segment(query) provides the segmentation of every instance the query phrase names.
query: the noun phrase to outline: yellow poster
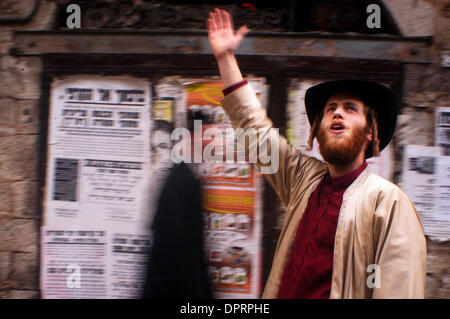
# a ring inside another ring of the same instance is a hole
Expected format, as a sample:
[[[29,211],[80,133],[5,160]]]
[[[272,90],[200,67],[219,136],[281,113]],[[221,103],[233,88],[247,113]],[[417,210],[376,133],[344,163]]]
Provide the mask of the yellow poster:
[[[173,123],[173,119],[174,99],[172,98],[155,98],[154,100],[153,98],[152,116],[153,120],[162,120],[166,121],[170,123]]]

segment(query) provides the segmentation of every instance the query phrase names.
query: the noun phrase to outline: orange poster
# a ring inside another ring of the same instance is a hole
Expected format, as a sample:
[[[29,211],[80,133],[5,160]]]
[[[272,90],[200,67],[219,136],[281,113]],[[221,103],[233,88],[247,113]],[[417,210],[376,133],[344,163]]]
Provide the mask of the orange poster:
[[[257,203],[257,176],[255,164],[237,160],[243,155],[239,151],[234,130],[221,105],[223,98],[223,83],[202,80],[185,84],[187,116],[187,124],[190,129],[194,129],[194,136],[201,135],[201,142],[197,138],[193,141],[202,152],[202,162],[196,165],[197,172],[202,182],[202,201],[205,223],[205,232],[209,272],[215,298],[259,298],[261,279],[261,255],[260,251],[261,227],[260,209]],[[207,154],[213,154],[213,161],[205,161]]]
[[[254,164],[246,162],[238,162],[238,153],[234,131],[228,118],[221,106],[221,102],[224,97],[222,91],[224,85],[220,82],[194,82],[185,85],[185,89],[187,93],[187,110],[188,126],[192,128],[194,120],[201,120],[202,138],[202,151],[206,148],[213,149],[215,162],[209,164],[204,160],[198,166],[198,173],[204,185],[224,186],[255,187],[255,178],[256,172]],[[207,129],[213,135],[208,137],[205,133]]]

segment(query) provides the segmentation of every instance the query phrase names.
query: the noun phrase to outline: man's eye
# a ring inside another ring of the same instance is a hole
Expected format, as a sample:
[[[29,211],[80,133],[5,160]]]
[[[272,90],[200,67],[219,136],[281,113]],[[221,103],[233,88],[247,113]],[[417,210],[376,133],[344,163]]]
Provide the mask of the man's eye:
[[[327,112],[334,111],[335,109],[335,107],[329,107],[327,110]]]

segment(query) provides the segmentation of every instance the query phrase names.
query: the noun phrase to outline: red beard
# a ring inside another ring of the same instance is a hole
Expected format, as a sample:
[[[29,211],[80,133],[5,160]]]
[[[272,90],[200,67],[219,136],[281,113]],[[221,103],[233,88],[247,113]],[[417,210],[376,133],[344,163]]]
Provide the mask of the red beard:
[[[346,165],[354,161],[360,153],[363,148],[366,141],[366,135],[368,132],[368,126],[360,127],[360,126],[350,130],[350,135],[344,138],[338,138],[332,139],[328,138],[324,128],[320,127],[317,137],[320,152],[325,161],[332,165],[341,166]]]

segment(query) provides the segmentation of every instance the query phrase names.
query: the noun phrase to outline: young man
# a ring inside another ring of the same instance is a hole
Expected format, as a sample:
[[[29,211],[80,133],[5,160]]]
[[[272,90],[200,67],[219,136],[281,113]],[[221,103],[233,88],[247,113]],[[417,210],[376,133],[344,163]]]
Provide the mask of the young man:
[[[409,198],[395,185],[368,171],[365,159],[377,154],[389,143],[395,129],[397,111],[393,94],[384,86],[374,82],[351,80],[325,82],[306,91],[305,102],[311,127],[310,146],[316,136],[321,154],[327,163],[321,162],[294,149],[283,137],[279,137],[279,169],[276,173],[265,176],[286,206],[286,217],[277,246],[271,271],[263,294],[264,298],[423,298],[426,272],[426,242],[419,217]],[[235,127],[260,129],[265,133],[264,139],[277,134],[249,85],[244,81],[234,56],[234,52],[248,31],[247,27],[242,27],[235,33],[230,15],[225,11],[216,9],[208,19],[209,43],[216,58],[225,88],[223,106]]]

